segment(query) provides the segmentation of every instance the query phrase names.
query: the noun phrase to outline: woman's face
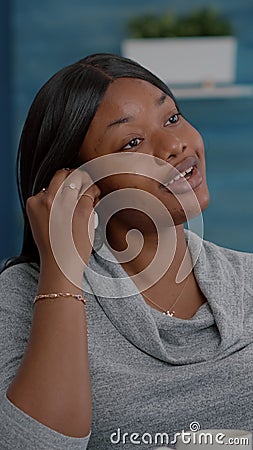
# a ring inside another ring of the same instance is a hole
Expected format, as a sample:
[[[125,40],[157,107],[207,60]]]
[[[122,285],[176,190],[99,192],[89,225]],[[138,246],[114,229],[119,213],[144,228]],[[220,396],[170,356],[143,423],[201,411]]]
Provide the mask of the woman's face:
[[[122,168],[124,164],[124,153],[128,152],[128,169],[131,164],[131,154],[134,154],[131,173],[119,174],[115,166],[115,174],[97,182],[101,190],[101,197],[124,188],[134,188],[139,195],[144,192],[151,194],[162,202],[165,207],[170,213],[176,225],[184,222],[187,218],[181,204],[189,204],[189,209],[193,208],[192,203],[193,192],[201,210],[205,209],[209,201],[209,195],[206,180],[204,149],[203,141],[197,130],[191,126],[179,112],[171,98],[155,86],[143,80],[131,78],[120,78],[111,83],[92,121],[81,148],[80,155],[80,161],[84,163],[100,156],[116,154],[122,155]],[[135,225],[144,218],[134,209],[132,215],[122,213],[122,219],[129,223],[134,221]],[[196,212],[187,211],[187,217],[194,216]],[[156,180],[157,176],[165,184],[169,183],[166,187]],[[143,176],[143,170],[146,166],[148,176]],[[139,168],[142,175],[137,174]],[[142,197],[145,203],[146,195]],[[175,180],[176,175],[179,179]]]

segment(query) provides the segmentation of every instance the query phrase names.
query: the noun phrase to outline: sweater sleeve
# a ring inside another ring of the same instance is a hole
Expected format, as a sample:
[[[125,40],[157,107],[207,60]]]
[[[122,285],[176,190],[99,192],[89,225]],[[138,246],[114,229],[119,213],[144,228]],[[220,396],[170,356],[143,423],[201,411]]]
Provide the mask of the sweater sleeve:
[[[38,271],[33,267],[27,264],[19,264],[5,270],[0,276],[0,446],[1,450],[47,450],[63,450],[67,449],[80,450],[86,450],[90,435],[83,438],[77,438],[66,436],[51,429],[34,419],[15,406],[6,396],[6,392],[20,365],[29,337],[33,313],[33,299],[36,294],[38,279]]]

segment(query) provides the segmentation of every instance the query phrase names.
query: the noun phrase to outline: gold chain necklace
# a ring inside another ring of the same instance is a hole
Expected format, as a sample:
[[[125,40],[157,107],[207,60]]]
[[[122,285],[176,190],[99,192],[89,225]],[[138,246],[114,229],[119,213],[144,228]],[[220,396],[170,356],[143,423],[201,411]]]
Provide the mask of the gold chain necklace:
[[[178,302],[187,284],[188,284],[189,278],[188,278],[181,292],[174,303],[173,304],[168,310],[166,310],[160,306],[152,300],[145,294],[142,291],[142,295],[148,299],[152,304],[160,309],[164,315],[166,315],[172,317],[175,315],[175,311],[171,309],[174,308]]]

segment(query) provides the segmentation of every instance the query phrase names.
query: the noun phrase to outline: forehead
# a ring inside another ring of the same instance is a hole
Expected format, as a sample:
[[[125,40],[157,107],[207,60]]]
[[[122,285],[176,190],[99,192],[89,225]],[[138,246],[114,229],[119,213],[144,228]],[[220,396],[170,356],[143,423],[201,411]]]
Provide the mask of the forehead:
[[[95,115],[94,120],[99,119],[100,121],[103,117],[107,122],[116,118],[115,115],[133,114],[137,113],[141,110],[148,108],[152,106],[157,107],[165,101],[174,106],[174,102],[170,97],[157,87],[146,81],[140,79],[130,78],[118,78],[110,84],[102,101]]]
[[[113,81],[109,86],[105,94],[89,127],[81,147],[81,154],[85,160],[95,158],[100,151],[100,147],[108,146],[107,140],[120,133],[127,130],[129,126],[140,124],[143,125],[147,119],[156,116],[158,110],[162,107],[161,105],[166,104],[165,108],[173,110],[175,107],[175,103],[170,97],[157,87],[146,81],[134,78],[120,78]],[[112,126],[116,123],[121,126]]]

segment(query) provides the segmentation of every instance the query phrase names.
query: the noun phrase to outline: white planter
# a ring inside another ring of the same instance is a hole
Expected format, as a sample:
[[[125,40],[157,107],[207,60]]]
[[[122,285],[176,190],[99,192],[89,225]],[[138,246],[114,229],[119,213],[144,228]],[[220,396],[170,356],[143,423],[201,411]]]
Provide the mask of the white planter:
[[[122,46],[122,54],[138,62],[160,77],[164,81],[169,84],[199,84],[234,83],[236,74],[236,58],[237,42],[235,37],[208,37],[174,38],[166,38],[128,39],[123,41]]]

